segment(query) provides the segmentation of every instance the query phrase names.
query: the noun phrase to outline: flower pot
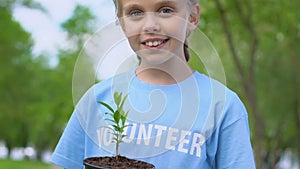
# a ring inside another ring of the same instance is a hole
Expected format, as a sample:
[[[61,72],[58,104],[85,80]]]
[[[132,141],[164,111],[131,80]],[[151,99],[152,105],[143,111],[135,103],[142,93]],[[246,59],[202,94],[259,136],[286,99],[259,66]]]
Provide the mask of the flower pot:
[[[127,158],[127,157],[122,156],[118,156],[118,160],[116,160],[116,157],[94,157],[86,158],[84,161],[85,169],[155,169],[155,166],[151,164],[141,161]]]

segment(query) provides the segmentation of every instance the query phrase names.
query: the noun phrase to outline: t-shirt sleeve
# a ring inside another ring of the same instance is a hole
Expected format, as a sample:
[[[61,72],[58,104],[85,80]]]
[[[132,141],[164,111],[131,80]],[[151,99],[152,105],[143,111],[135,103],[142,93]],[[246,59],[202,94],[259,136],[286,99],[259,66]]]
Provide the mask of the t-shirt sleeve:
[[[57,145],[55,150],[52,155],[50,161],[55,164],[66,169],[83,169],[84,147],[84,132],[80,124],[76,115],[76,113],[73,113]]]
[[[237,96],[235,95],[230,103],[225,116],[221,125],[216,158],[216,163],[217,169],[255,169],[255,165],[252,148],[250,140],[250,135],[247,112],[243,104]]]

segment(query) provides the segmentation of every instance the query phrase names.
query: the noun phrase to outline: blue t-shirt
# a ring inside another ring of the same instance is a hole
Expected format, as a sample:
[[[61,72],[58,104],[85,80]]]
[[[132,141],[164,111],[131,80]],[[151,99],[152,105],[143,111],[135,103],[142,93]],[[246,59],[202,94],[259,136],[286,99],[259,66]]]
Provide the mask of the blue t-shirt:
[[[78,103],[56,148],[51,158],[52,162],[64,168],[71,169],[83,169],[83,160],[88,157],[97,156],[115,156],[115,145],[112,139],[113,137],[110,130],[107,126],[112,125],[105,119],[110,118],[105,114],[108,110],[97,102],[102,101],[114,107],[113,94],[116,91],[129,95],[125,104],[125,110],[129,110],[128,118],[124,141],[120,146],[119,153],[124,156],[152,163],[158,169],[164,169],[168,168],[177,169],[189,168],[190,169],[254,169],[255,167],[249,133],[248,116],[243,104],[235,93],[230,90],[220,83],[196,71],[189,77],[183,81],[172,85],[156,85],[144,83],[137,78],[134,71],[122,74],[96,84],[88,90]]]

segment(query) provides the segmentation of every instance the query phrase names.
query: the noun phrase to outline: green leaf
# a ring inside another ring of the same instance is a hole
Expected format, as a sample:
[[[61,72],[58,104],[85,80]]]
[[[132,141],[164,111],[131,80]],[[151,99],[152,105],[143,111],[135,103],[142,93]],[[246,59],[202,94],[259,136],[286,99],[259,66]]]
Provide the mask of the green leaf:
[[[123,106],[128,96],[127,94],[123,99],[119,108],[122,110],[123,108]],[[121,95],[122,97],[122,94]]]
[[[119,126],[115,125],[112,125],[114,130],[115,131],[119,131]]]
[[[116,124],[120,124],[119,123],[121,116],[119,112],[120,111],[116,111],[113,116],[114,119]]]
[[[106,107],[108,109],[113,113],[114,113],[114,112],[113,108],[104,102],[100,102],[102,101],[98,102],[99,103]]]
[[[111,119],[104,119],[113,123],[115,123],[115,121]]]
[[[114,101],[117,107],[115,111],[111,106],[106,103],[102,102],[98,102],[101,104],[111,111],[109,112],[104,113],[112,118],[110,118],[104,119],[113,123],[109,128],[112,129],[113,138],[113,142],[117,143],[116,144],[116,153],[119,146],[119,144],[123,142],[123,139],[126,135],[123,134],[124,130],[128,125],[125,125],[126,121],[129,111],[125,112],[123,109],[123,107],[128,95],[127,94],[124,98],[122,94],[122,93],[115,92],[113,98],[114,96]]]
[[[121,118],[123,127],[125,125],[129,111],[125,112],[127,113],[123,113],[122,117]]]
[[[115,92],[114,95],[114,100],[117,106],[118,107],[119,107],[121,100],[121,98],[122,94],[120,94],[117,92]]]

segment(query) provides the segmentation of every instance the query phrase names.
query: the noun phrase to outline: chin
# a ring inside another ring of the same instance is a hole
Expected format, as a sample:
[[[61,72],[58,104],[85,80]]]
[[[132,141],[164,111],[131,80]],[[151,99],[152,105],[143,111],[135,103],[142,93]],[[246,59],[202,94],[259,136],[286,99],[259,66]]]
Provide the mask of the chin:
[[[153,55],[138,55],[141,57],[141,61],[147,63],[147,65],[151,65],[155,66],[163,64],[169,61],[173,56],[169,54],[161,54],[155,55],[151,54]]]

